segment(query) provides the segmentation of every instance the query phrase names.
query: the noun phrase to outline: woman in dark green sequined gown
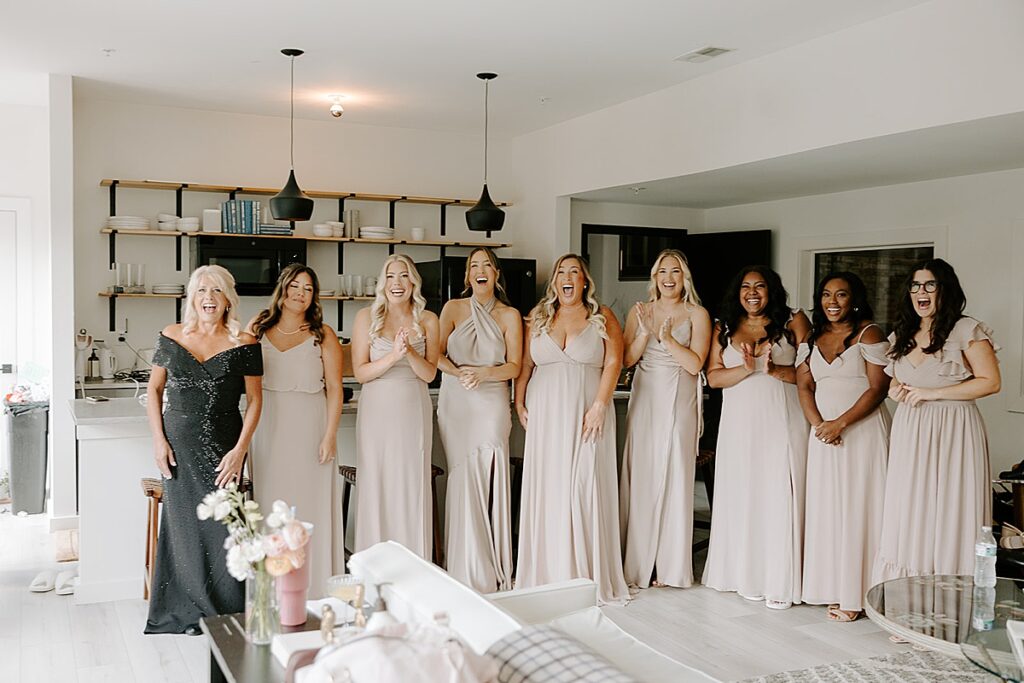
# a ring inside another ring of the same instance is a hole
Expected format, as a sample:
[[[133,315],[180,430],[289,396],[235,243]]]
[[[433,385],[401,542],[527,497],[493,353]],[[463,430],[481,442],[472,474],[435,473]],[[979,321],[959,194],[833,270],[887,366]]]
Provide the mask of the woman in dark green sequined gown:
[[[215,266],[197,269],[189,284],[183,324],[168,326],[160,336],[155,347],[152,378],[148,389],[150,421],[157,464],[163,474],[163,503],[146,633],[198,633],[198,621],[205,616],[241,612],[244,607],[244,585],[229,574],[225,563],[227,527],[212,520],[200,521],[195,510],[206,494],[229,481],[239,481],[245,453],[259,417],[261,393],[262,357],[260,347],[250,335],[240,332],[232,310],[238,307],[231,276],[223,269]],[[239,399],[244,392],[248,396],[244,420],[239,409]]]

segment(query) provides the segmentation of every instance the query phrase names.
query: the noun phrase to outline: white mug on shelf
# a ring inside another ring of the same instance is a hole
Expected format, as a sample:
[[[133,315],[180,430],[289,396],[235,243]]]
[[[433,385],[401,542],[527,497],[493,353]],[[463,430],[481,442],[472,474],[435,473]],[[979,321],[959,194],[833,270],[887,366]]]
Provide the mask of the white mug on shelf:
[[[411,229],[411,239],[414,241],[423,241],[425,237],[425,229],[421,227],[415,227]]]

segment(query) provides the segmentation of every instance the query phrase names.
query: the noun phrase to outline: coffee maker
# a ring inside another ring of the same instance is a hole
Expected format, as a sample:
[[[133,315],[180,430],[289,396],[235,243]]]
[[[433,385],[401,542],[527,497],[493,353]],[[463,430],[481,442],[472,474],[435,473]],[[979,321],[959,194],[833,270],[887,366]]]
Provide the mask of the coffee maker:
[[[87,333],[86,328],[81,328],[75,336],[75,346],[76,350],[75,359],[75,377],[78,382],[84,381],[87,376],[87,363],[93,344],[93,337]]]

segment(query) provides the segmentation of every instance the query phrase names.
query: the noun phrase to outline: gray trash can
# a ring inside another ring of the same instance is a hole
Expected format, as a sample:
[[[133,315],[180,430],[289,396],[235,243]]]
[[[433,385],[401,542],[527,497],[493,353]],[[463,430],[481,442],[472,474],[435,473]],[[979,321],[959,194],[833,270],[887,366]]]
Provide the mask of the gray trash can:
[[[10,487],[13,513],[23,512],[31,514],[43,513],[45,506],[45,492],[47,460],[48,402],[4,404],[9,418]]]

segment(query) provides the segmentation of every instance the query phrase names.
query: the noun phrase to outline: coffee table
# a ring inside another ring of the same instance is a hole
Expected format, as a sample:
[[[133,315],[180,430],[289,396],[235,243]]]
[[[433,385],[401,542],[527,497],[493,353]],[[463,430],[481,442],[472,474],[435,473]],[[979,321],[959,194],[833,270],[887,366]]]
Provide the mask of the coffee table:
[[[1000,577],[992,592],[975,594],[973,579],[968,576],[939,575],[895,579],[872,587],[866,595],[865,612],[871,620],[887,631],[913,644],[956,657],[964,657],[981,668],[1005,680],[1022,683],[1024,675],[1013,654],[1005,627],[1007,619],[1024,619],[1024,583]],[[982,608],[980,600],[992,600],[992,624],[974,621],[975,607]]]
[[[285,670],[272,655],[270,646],[254,646],[247,641],[244,631],[244,613],[202,618],[199,626],[207,636],[210,648],[210,683],[285,683]],[[320,618],[309,614],[306,624],[295,627],[281,627],[282,633],[318,630],[320,626]]]

